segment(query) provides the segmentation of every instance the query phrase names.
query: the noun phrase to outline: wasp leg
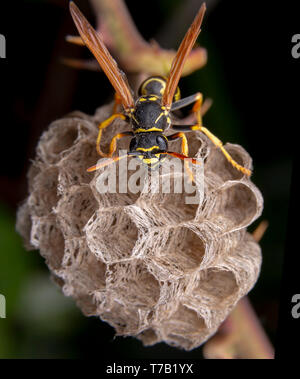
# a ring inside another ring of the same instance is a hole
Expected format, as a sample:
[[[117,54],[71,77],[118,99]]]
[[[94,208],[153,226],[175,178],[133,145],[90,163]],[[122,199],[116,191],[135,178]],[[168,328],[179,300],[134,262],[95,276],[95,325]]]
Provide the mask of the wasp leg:
[[[127,136],[134,136],[134,133],[131,131],[125,131],[127,132],[119,133],[113,137],[110,144],[108,157],[112,157],[112,156],[116,149],[117,144],[117,140]]]
[[[115,113],[107,119],[100,123],[99,126],[99,130],[96,142],[96,149],[99,155],[106,158],[107,154],[103,153],[100,148],[100,144],[102,135],[102,130],[110,125],[114,119],[115,120],[117,118],[122,118],[120,119],[126,120],[126,116],[120,113]]]
[[[226,150],[223,146],[223,143],[214,135],[206,128],[200,124],[201,125],[198,124],[194,125],[172,125],[172,129],[184,132],[198,130],[203,133],[213,142],[216,147],[220,148],[220,149],[230,163],[238,170],[249,176],[251,175],[251,170],[248,169],[242,166],[235,161]]]
[[[104,157],[111,158],[116,149],[117,144],[117,140],[126,136],[132,136],[135,134],[131,131],[127,131],[125,132],[116,134],[112,139],[109,148],[109,152],[108,154],[102,153]]]
[[[117,161],[122,158],[120,157],[112,157],[113,153],[116,151],[117,141],[117,140],[127,136],[132,136],[135,134],[134,133],[130,131],[126,131],[126,132],[116,134],[112,139],[109,148],[109,153],[107,154],[101,152],[102,156],[107,158],[111,158],[111,161],[109,161],[95,165],[87,169],[88,172],[94,171],[107,165],[114,162],[115,161]]]
[[[248,176],[251,176],[251,170],[248,169],[238,164],[225,149],[221,140],[220,140],[206,128],[202,125],[201,106],[202,108],[202,99],[199,99],[194,105],[192,111],[196,113],[197,121],[197,128],[193,130],[198,130],[204,133],[222,152],[225,156],[226,158],[231,164],[235,168]]]
[[[180,132],[167,136],[168,141],[172,141],[177,139],[179,138],[183,139],[181,141],[181,153],[186,157],[188,157],[188,144],[187,139],[184,133],[183,132]],[[191,182],[194,181],[194,177],[192,171],[189,166],[189,162],[188,160],[184,160],[184,162],[185,168],[188,174],[189,178]]]
[[[203,101],[203,97],[201,93],[200,95],[202,96],[199,96],[194,105],[191,112],[196,114],[197,122],[199,126],[202,126],[202,118],[201,109]]]

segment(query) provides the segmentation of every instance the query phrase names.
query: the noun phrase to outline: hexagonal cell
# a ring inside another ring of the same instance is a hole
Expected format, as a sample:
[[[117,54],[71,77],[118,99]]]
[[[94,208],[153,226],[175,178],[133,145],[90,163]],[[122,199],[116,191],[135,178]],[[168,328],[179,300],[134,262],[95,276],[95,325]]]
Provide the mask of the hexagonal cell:
[[[253,286],[259,274],[260,270],[262,257],[261,254],[261,249],[258,243],[254,239],[252,235],[246,232],[244,239],[240,241],[236,248],[232,251],[224,258],[223,263],[224,266],[230,268],[234,272],[235,278],[239,288],[239,294],[243,293],[244,294],[248,292]]]
[[[208,155],[209,149],[209,145],[208,138],[202,133],[198,131],[195,131],[191,133],[186,133],[187,139],[188,139],[189,151],[189,156],[191,157],[195,157],[198,153],[198,156],[200,156],[204,158]]]
[[[159,328],[161,333],[164,335],[164,339],[168,344],[189,350],[199,345],[204,339],[208,332],[203,318],[197,315],[196,311],[179,304],[177,311],[173,314],[171,318],[163,322]]]
[[[137,310],[135,309],[124,306],[124,305],[112,300],[109,305],[106,309],[102,309],[99,311],[99,315],[102,320],[107,322],[116,329],[116,335],[134,335],[140,332],[139,317]]]
[[[95,148],[95,144],[84,140],[81,142],[76,144],[70,152],[70,153],[63,158],[59,163],[59,184],[63,189],[67,189],[69,187],[73,185],[85,184],[89,184],[93,178],[93,173],[87,172],[87,168],[88,168],[96,163],[99,157]]]
[[[238,286],[233,272],[226,270],[212,267],[208,269],[201,272],[201,277],[198,286],[194,289],[195,297],[198,294],[202,296],[206,296],[210,298],[211,302],[221,307],[223,302],[232,302],[232,296],[235,296],[238,290]]]
[[[186,197],[189,197],[191,195],[184,193],[179,193],[177,194],[171,193],[169,194],[153,194],[148,196],[146,195],[141,196],[141,198],[137,200],[137,205],[146,211],[147,216],[153,219],[154,225],[177,225],[178,223],[191,221],[195,219],[199,204],[186,204]],[[151,203],[151,213],[148,212]]]
[[[92,193],[91,189],[87,186],[72,186],[69,190],[60,200],[57,205],[56,209],[56,213],[61,226],[61,228],[65,236],[69,238],[82,236],[84,233],[83,229],[86,224],[96,210],[98,205]]]
[[[156,304],[160,295],[160,284],[148,270],[142,262],[136,263],[118,263],[110,266],[106,278],[107,287],[114,293],[119,302],[128,306],[140,309],[147,309],[151,310]]]
[[[64,253],[64,239],[55,219],[53,216],[46,218],[32,217],[32,226],[31,233],[30,242],[35,248],[39,248],[42,256],[46,259],[46,263],[54,270],[56,270],[60,268]]]
[[[68,149],[73,146],[75,141],[76,141],[78,134],[78,133],[77,125],[74,126],[72,122],[72,124],[68,126],[69,127],[64,126],[63,131],[60,136],[56,135],[56,139],[52,141],[52,143],[50,149],[51,149],[53,154],[56,155]]]
[[[98,259],[95,256],[89,249],[84,238],[75,238],[66,241],[65,248],[65,253],[61,268],[59,275],[63,278],[65,283],[63,288],[65,295],[71,295],[75,297],[88,295],[93,291],[98,291],[105,288],[105,283],[106,265]]]
[[[238,170],[229,162],[220,149],[212,145],[210,153],[207,159],[205,167],[205,171],[208,170],[219,175],[224,181],[241,179],[245,175],[240,171]],[[251,164],[251,159],[249,155],[241,146],[227,143],[224,147],[234,160],[239,164],[249,169]]]
[[[135,224],[125,212],[122,208],[110,208],[112,209],[99,210],[87,224],[85,228],[87,241],[90,248],[96,256],[99,256],[104,262],[111,263],[116,263],[125,260],[130,259],[134,247],[138,237],[138,230]]]
[[[153,242],[157,250],[153,252],[154,254],[153,258],[151,257],[153,264],[149,263],[149,267],[152,266],[151,270],[161,272],[156,275],[162,275],[167,280],[173,278],[178,278],[199,270],[205,251],[205,245],[202,239],[192,230],[186,226],[179,226],[181,227],[171,228],[166,230],[167,236],[162,233],[156,237],[156,241]]]
[[[40,217],[49,215],[52,211],[58,200],[57,190],[58,178],[58,169],[55,167],[49,167],[35,176],[32,182],[32,188],[35,189],[31,193],[28,199],[28,205],[30,209],[33,214]]]
[[[104,168],[100,169],[96,173],[91,184],[94,195],[100,206],[104,208],[118,206],[125,206],[134,204],[140,195],[137,186],[135,191],[130,185],[131,176],[135,175],[135,171],[128,170],[126,163],[127,162],[126,158],[119,162],[115,162]]]
[[[227,220],[222,222],[227,224],[226,230],[231,230],[248,226],[256,218],[261,214],[262,208],[262,200],[259,201],[261,197],[256,188],[252,188],[248,185],[244,183],[230,183],[230,184],[221,188],[219,192],[218,202],[219,204],[218,209],[214,210]]]
[[[146,179],[146,184],[137,203],[142,208],[149,208],[150,203],[158,223],[171,225],[177,224],[180,222],[190,221],[194,219],[198,208],[198,201],[193,204],[188,203],[195,199],[196,187],[193,183],[189,183],[187,178],[184,177],[183,172],[184,164],[180,161],[178,167],[175,161],[165,161],[158,171],[151,172]],[[189,192],[193,190],[190,194]]]
[[[44,162],[49,162],[47,163],[53,164],[59,161],[61,157],[61,153],[73,146],[78,136],[78,121],[74,119],[60,119],[51,124],[51,127],[45,132],[43,134],[40,140],[37,150],[38,156],[40,156]]]

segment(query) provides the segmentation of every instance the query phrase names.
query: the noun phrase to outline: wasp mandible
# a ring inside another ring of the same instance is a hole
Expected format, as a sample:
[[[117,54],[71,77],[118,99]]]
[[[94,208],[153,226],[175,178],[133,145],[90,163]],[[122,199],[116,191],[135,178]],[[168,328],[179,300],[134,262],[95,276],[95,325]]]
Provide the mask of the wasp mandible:
[[[137,99],[135,99],[126,77],[108,51],[100,35],[90,24],[72,0],[70,6],[70,11],[75,24],[83,41],[95,57],[114,88],[116,92],[116,97],[123,108],[123,113],[115,113],[107,119],[100,123],[96,146],[97,151],[101,157],[111,158],[105,161],[88,168],[89,172],[96,170],[127,156],[135,156],[151,169],[159,166],[165,157],[169,155],[184,160],[187,169],[191,179],[193,178],[188,166],[189,161],[194,164],[200,163],[195,159],[188,157],[188,145],[185,132],[197,130],[204,133],[223,153],[229,162],[238,170],[249,176],[251,175],[251,171],[237,163],[224,148],[222,142],[202,125],[201,109],[203,97],[200,92],[185,98],[181,99],[178,84],[185,62],[199,34],[206,7],[204,2],[200,8],[192,24],[188,30],[173,60],[168,77],[152,76],[141,84]],[[102,152],[100,146],[103,129],[109,126],[117,117],[131,124],[132,130],[116,134],[111,141],[108,154]],[[194,103],[192,110],[196,116],[197,124],[189,125],[173,125],[171,119],[171,112],[187,106]],[[132,137],[127,155],[113,157],[119,139],[125,137]],[[181,154],[174,152],[168,151],[168,142],[181,138]],[[167,136],[163,133],[170,128],[177,132]]]

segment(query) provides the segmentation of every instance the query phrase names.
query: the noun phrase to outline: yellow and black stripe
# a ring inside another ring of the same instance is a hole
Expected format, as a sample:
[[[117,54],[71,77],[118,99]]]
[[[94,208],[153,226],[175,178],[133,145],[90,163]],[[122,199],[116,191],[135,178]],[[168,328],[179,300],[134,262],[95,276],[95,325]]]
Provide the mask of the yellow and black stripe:
[[[166,87],[167,78],[162,76],[152,76],[144,81],[141,85],[139,89],[139,96],[155,95],[159,97],[160,99],[163,95]],[[174,101],[178,101],[181,97],[181,95],[179,87],[177,87],[174,96]]]

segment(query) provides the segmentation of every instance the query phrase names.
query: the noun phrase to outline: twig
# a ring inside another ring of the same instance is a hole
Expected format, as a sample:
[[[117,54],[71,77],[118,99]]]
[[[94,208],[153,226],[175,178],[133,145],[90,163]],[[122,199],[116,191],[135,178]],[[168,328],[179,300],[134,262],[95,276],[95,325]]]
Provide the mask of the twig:
[[[105,43],[111,51],[121,67],[128,73],[141,73],[149,75],[168,75],[172,61],[177,51],[163,49],[155,42],[148,43],[142,37],[135,26],[123,0],[91,0],[91,2],[96,14],[97,24],[96,29],[100,32]],[[196,47],[190,54],[183,70],[182,76],[185,76],[202,67],[206,64],[207,58],[206,48]],[[77,60],[76,62],[71,62],[71,66],[95,70],[96,67],[99,71],[101,68],[84,61]],[[72,36],[67,36],[67,41],[78,44],[81,44],[80,38]],[[65,60],[65,64],[71,61]]]

